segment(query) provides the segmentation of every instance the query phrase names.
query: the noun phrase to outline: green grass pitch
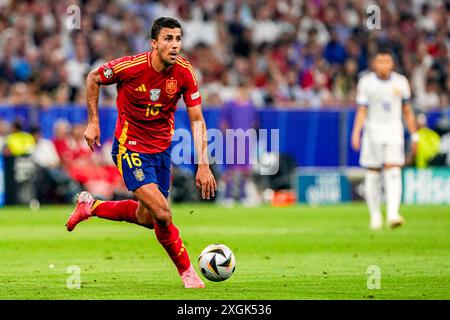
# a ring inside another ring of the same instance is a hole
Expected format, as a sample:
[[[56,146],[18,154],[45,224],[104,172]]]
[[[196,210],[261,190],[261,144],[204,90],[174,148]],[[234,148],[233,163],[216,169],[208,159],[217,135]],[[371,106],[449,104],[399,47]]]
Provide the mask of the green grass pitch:
[[[123,222],[114,222],[93,218],[80,224],[72,233],[65,232],[64,224],[71,207],[63,206],[46,206],[35,212],[23,207],[8,207],[0,209],[0,299],[241,299],[284,299],[289,300],[312,299],[450,299],[450,210],[448,206],[402,206],[402,212],[406,219],[406,225],[400,229],[372,232],[368,230],[368,215],[364,203],[337,206],[273,208],[269,206],[251,209],[240,207],[229,209],[205,204],[173,205],[174,222],[178,226],[194,265],[198,271],[197,257],[202,249],[212,243],[225,243],[235,252],[237,263],[236,273],[229,279],[220,283],[205,281],[207,287],[202,290],[185,290],[175,268],[156,239],[153,231]],[[80,270],[81,289],[68,289],[66,284],[71,275],[69,266],[78,266]],[[366,272],[372,264],[380,268],[380,288],[370,290],[367,285],[374,275]]]

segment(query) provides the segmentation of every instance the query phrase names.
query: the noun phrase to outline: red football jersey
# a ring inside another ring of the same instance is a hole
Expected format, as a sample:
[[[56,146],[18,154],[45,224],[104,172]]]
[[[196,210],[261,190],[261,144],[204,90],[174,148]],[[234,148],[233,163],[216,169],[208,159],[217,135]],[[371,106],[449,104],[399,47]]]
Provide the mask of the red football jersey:
[[[106,63],[98,68],[103,84],[117,83],[117,97],[116,102],[118,111],[118,115],[115,132],[115,136],[120,143],[120,147],[124,147],[132,151],[146,153],[156,153],[164,151],[170,146],[174,129],[174,113],[177,107],[177,103],[182,95],[187,108],[201,104],[201,97],[194,71],[191,65],[186,59],[179,57],[174,65],[166,71],[159,73],[153,69],[150,58],[152,51],[136,55],[123,57]]]

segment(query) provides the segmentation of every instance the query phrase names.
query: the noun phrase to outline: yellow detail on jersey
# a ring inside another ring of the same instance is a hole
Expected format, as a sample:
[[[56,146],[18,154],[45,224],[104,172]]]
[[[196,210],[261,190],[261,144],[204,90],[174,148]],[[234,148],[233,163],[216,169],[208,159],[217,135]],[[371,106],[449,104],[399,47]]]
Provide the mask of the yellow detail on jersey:
[[[180,62],[186,65],[186,66],[190,66],[190,62],[186,60],[182,59],[184,58],[178,57],[177,60],[177,62]]]
[[[180,65],[193,71],[193,67],[192,66],[189,62],[181,60],[182,59],[177,59],[176,63],[177,62]]]
[[[159,103],[157,104],[148,104],[147,106],[146,113],[146,117],[149,117],[149,115],[155,116],[159,114],[160,110],[160,109],[162,106],[163,105]]]
[[[141,64],[146,63],[146,60],[142,61],[141,61],[134,63],[126,65],[116,70],[113,71],[116,73],[118,73],[130,67],[136,66]]]
[[[197,85],[197,82],[194,70],[193,69],[189,62],[182,61],[181,59],[177,59],[176,63],[181,66],[187,69],[191,72],[192,77],[194,81],[194,84]]]
[[[138,87],[133,90],[141,92],[146,92],[147,90],[145,86],[145,84],[143,84]]]
[[[143,59],[138,59],[140,60],[131,61],[127,61],[120,63],[113,67],[113,72],[117,72],[121,70],[122,70],[122,68],[129,66],[133,64],[133,65],[140,62],[145,62],[145,60]]]
[[[173,121],[169,119],[170,129],[170,134],[173,135],[174,133],[174,123]]]
[[[119,138],[119,145],[117,159],[117,164],[120,174],[123,175],[122,166],[122,155],[126,153],[127,149],[125,146],[125,143],[127,139],[128,122],[126,121],[125,121],[121,134]]]
[[[134,58],[136,59],[124,61],[119,63],[113,67],[113,70],[116,71],[122,67],[123,67],[130,64],[143,61],[146,61],[146,57],[144,56],[145,57]]]
[[[189,62],[181,60],[182,59],[177,59],[176,63],[186,68],[191,69],[193,70],[192,66]]]

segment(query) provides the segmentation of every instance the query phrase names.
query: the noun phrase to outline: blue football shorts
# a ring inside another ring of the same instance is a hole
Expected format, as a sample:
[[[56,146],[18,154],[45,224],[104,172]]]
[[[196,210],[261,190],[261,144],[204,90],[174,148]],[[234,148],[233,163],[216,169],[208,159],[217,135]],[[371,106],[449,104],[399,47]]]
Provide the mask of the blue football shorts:
[[[171,147],[162,152],[153,154],[139,153],[126,149],[119,153],[119,143],[115,137],[113,144],[111,153],[114,162],[118,168],[129,191],[133,191],[146,184],[154,183],[157,184],[160,191],[166,198],[168,198],[170,185],[171,171]]]

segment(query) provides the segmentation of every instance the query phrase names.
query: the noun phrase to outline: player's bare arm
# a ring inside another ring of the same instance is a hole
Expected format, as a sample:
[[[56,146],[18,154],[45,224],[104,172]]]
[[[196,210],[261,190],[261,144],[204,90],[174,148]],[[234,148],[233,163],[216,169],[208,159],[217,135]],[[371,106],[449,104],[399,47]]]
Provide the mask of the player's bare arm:
[[[351,139],[352,148],[356,151],[360,151],[361,141],[361,132],[366,118],[367,112],[367,108],[364,106],[359,106],[356,113]]]
[[[410,104],[405,104],[403,108],[403,115],[405,122],[407,128],[409,133],[411,136],[411,142],[410,151],[407,157],[407,164],[411,164],[416,154],[417,150],[418,135],[417,132],[415,116]]]
[[[87,77],[86,90],[87,99],[88,117],[88,122],[87,127],[84,133],[85,138],[88,145],[93,152],[94,150],[94,144],[100,147],[100,131],[98,109],[98,104],[99,94],[101,82],[101,78],[98,70],[94,70],[89,73]]]
[[[215,196],[215,192],[217,189],[217,183],[210,169],[207,154],[207,142],[206,125],[202,113],[200,104],[193,107],[187,108],[194,140],[195,150],[197,150],[198,158],[198,168],[196,178],[196,185],[201,189],[202,199],[209,199]]]

